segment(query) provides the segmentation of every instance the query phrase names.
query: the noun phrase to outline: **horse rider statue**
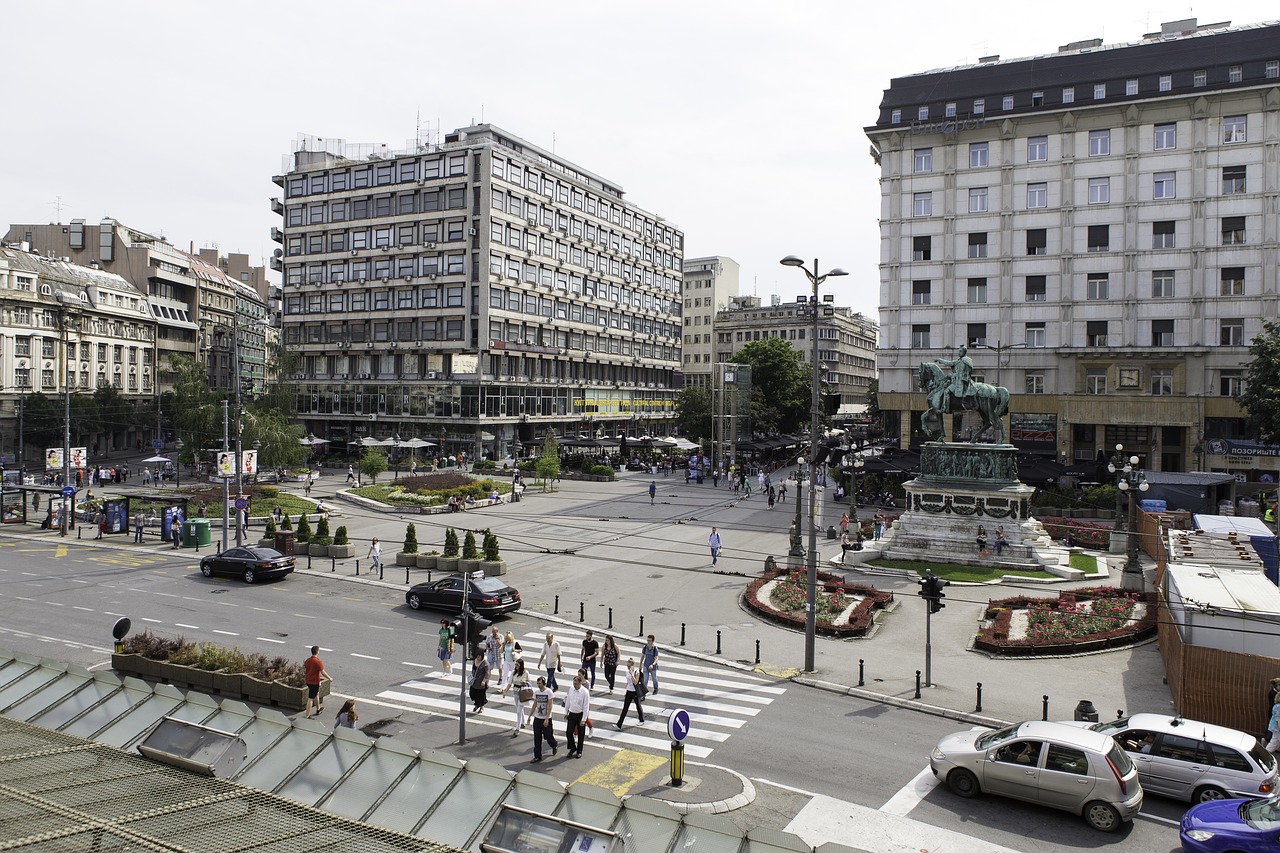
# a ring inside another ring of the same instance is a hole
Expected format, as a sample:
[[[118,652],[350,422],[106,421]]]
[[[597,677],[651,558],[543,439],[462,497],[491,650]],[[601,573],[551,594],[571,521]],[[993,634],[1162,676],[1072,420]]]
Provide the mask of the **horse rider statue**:
[[[957,409],[964,409],[964,398],[973,394],[973,384],[972,380],[973,360],[968,356],[967,345],[962,344],[955,359],[936,359],[939,364],[951,368],[949,394],[940,395],[941,412],[950,414],[952,401],[957,400]]]
[[[996,444],[1003,444],[1005,439],[1003,417],[1008,412],[1009,394],[1007,388],[974,381],[972,377],[973,363],[968,354],[967,346],[961,345],[955,359],[938,359],[934,362],[920,362],[918,383],[921,390],[925,391],[929,407],[922,417],[921,425],[926,435],[933,441],[943,435],[942,415],[954,412],[975,411],[981,419],[981,429],[972,437],[972,442],[989,430],[994,430]],[[952,369],[949,375],[943,372],[944,366]]]

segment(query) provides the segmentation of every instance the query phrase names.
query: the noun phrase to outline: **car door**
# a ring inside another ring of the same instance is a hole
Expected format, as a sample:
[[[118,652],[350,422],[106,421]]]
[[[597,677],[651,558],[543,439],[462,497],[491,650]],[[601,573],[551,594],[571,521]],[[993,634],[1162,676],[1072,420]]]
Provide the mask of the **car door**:
[[[987,792],[1029,801],[1036,801],[1038,797],[1039,762],[1043,752],[1043,743],[1035,740],[1020,740],[1007,743],[989,752],[983,766],[982,788]]]
[[[1096,780],[1092,773],[1088,753],[1076,747],[1049,742],[1043,768],[1039,776],[1039,801],[1045,805],[1066,810],[1077,811],[1089,797],[1096,785]]]
[[[222,574],[233,574],[237,575],[241,572],[244,565],[241,559],[248,556],[248,552],[241,548],[232,548],[222,552],[216,557],[213,564],[216,572]]]
[[[460,612],[461,608],[463,581],[459,578],[454,577],[441,580],[436,586],[435,591],[436,603],[441,609]]]
[[[1141,785],[1148,792],[1169,796],[1171,780],[1160,771],[1158,760],[1153,763],[1153,754],[1154,746],[1159,737],[1159,732],[1134,728],[1113,735],[1117,742],[1130,757],[1138,771]]]
[[[1209,769],[1209,756],[1204,742],[1194,738],[1163,733],[1151,751],[1148,771],[1153,781],[1150,790],[1187,801]],[[1141,780],[1146,786],[1146,777]]]

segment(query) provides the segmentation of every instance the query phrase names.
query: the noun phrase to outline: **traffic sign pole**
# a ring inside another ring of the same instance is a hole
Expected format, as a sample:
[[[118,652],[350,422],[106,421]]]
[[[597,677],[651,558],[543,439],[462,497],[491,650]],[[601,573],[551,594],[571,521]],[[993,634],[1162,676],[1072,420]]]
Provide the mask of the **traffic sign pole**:
[[[668,719],[668,733],[672,740],[670,761],[671,765],[671,785],[678,787],[683,784],[684,756],[684,740],[690,732],[690,716],[687,710],[682,708],[676,708],[671,713]]]

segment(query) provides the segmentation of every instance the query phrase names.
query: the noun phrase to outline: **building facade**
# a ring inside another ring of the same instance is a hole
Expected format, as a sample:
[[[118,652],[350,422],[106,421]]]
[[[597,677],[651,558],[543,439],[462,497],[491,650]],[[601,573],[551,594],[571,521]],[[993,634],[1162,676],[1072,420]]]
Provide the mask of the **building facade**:
[[[682,342],[683,380],[685,385],[708,388],[714,386],[715,324],[718,312],[727,308],[731,299],[739,295],[739,264],[731,258],[720,256],[685,259],[683,266],[683,297],[684,301]]]
[[[1031,452],[1084,464],[1121,442],[1149,469],[1176,471],[1227,467],[1226,457],[1201,457],[1213,438],[1243,438],[1243,414],[1236,401],[1248,344],[1277,309],[1280,222],[1276,201],[1280,178],[1280,24],[1202,27],[1192,20],[1172,23],[1134,43],[1103,47],[1100,40],[1068,44],[1052,55],[1010,61],[988,56],[975,65],[895,78],[885,92],[877,122],[866,129],[881,171],[880,406],[902,446],[918,444],[925,399],[915,386],[918,363],[953,356],[963,344],[982,379],[1010,388],[1012,441]],[[950,435],[963,438],[968,427],[958,417]]]
[[[875,375],[875,358],[878,330],[876,322],[849,308],[820,303],[818,320],[819,360],[825,367],[825,393],[831,414],[866,403],[870,383]],[[776,295],[768,306],[764,305],[759,297],[740,296],[730,300],[729,308],[718,312],[716,323],[716,358],[718,362],[732,362],[734,354],[749,342],[774,338],[786,340],[801,353],[806,364],[811,361],[813,317],[809,302],[782,303]]]
[[[272,203],[284,222],[272,235],[283,244],[274,265],[283,272],[283,345],[303,357],[298,415],[313,434],[341,444],[368,434],[435,441],[447,450],[504,456],[541,441],[548,432],[666,433],[671,422],[680,360],[682,233],[665,220],[624,200],[622,187],[490,124],[447,133],[442,144],[418,145],[404,152],[306,137],[293,154],[290,171],[275,178],[285,197]]]

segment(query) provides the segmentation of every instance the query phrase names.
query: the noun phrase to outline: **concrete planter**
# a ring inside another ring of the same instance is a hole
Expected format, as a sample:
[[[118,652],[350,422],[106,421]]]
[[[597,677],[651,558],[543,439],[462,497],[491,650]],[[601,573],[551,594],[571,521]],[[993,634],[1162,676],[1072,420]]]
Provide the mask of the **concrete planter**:
[[[243,695],[243,673],[231,673],[220,671],[213,671],[211,675],[211,689],[217,695],[239,697]]]
[[[460,559],[458,561],[458,571],[469,575],[479,571],[481,560],[477,559]]]
[[[353,558],[356,554],[356,546],[352,544],[346,544],[344,545],[331,545],[327,546],[328,556],[332,558],[341,559],[348,559]]]
[[[241,695],[245,700],[268,706],[271,702],[273,682],[266,681],[244,673],[241,677]]]
[[[481,560],[480,567],[486,576],[498,576],[507,574],[507,567],[505,561],[500,560],[496,561]]]
[[[329,545],[324,544],[308,543],[307,547],[309,555],[315,557],[325,557],[329,556]]]
[[[264,537],[257,542],[257,547],[264,548],[275,548],[275,536],[273,535],[269,537]]]
[[[452,572],[456,572],[458,569],[459,557],[447,557],[441,556],[437,558],[437,569],[441,571]]]
[[[402,567],[416,567],[417,557],[417,553],[397,552],[395,556],[396,565]]]
[[[279,682],[273,682],[271,686],[271,704],[284,708],[301,710],[306,707],[307,697],[307,687],[292,687]],[[318,694],[321,701],[329,694],[329,682],[322,680]]]
[[[416,568],[423,569],[432,570],[437,569],[438,555],[432,554],[418,554],[416,561]]]
[[[122,673],[133,675],[144,678],[155,678],[159,667],[164,662],[154,661],[137,654],[116,654],[112,653],[112,670]]]

